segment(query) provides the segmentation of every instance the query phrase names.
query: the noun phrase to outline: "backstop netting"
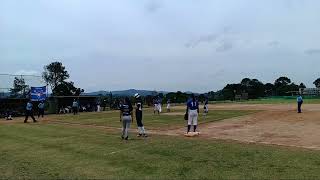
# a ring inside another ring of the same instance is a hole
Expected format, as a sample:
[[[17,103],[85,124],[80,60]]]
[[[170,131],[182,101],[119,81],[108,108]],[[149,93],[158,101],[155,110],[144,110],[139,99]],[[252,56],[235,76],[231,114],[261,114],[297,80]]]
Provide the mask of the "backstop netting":
[[[22,79],[24,80],[26,86],[31,87],[37,87],[46,86],[46,84],[42,77],[43,76],[33,75],[23,75],[5,74],[0,74],[0,98],[9,97],[12,89],[14,88],[14,82],[15,78]]]

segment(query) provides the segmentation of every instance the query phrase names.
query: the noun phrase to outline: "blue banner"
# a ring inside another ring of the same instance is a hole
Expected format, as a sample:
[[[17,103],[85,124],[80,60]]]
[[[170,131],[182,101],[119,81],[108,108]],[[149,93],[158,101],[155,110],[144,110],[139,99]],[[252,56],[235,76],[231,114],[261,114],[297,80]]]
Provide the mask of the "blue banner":
[[[31,87],[31,101],[45,101],[47,96],[46,93],[46,86],[42,86],[44,87]]]

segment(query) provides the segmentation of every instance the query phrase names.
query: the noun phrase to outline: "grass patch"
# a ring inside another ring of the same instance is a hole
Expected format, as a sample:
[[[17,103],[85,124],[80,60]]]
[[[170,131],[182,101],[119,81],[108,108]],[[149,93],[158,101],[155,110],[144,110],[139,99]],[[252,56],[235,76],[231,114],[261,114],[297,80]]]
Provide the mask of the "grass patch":
[[[320,179],[320,152],[294,149],[280,148],[269,146],[252,145],[195,139],[189,139],[181,137],[155,136],[145,139],[136,138],[127,142],[121,141],[118,134],[96,129],[89,129],[59,125],[39,124],[9,124],[0,126],[0,177],[18,179],[55,179],[59,178],[84,179]]]
[[[52,120],[57,120],[62,122],[73,123],[78,123],[86,125],[95,125],[113,127],[120,127],[121,125],[119,121],[119,111],[104,111],[106,112],[92,113],[83,113],[75,116],[71,114],[63,115],[52,115],[47,117]],[[167,129],[178,128],[184,126],[186,122],[183,118],[185,111],[177,109],[170,113],[163,113],[160,115],[154,115],[152,109],[145,109],[143,116],[143,121],[146,128],[151,129]],[[199,117],[199,123],[206,123],[225,119],[234,117],[241,116],[257,112],[257,111],[232,110],[231,110],[212,110],[205,119],[201,114]],[[131,125],[134,129],[136,126],[136,121]]]

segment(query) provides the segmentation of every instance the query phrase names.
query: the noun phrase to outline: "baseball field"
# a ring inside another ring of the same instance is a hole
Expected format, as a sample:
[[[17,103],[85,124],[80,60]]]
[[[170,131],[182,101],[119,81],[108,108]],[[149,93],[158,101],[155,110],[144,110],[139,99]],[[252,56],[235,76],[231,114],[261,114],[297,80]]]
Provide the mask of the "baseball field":
[[[138,138],[135,122],[131,126],[130,141],[123,141],[120,137],[119,111],[110,111],[90,113],[81,113],[77,115],[48,115],[37,123],[23,123],[23,118],[16,118],[12,121],[0,121],[0,178],[25,179],[45,179],[60,178],[83,179],[320,179],[320,105],[315,102],[304,104],[302,114],[296,113],[296,105],[292,102],[278,103],[262,102],[260,103],[227,103],[210,105],[210,112],[206,117],[199,115],[199,126],[200,136],[190,138],[184,136],[186,122],[183,119],[185,106],[175,106],[170,113],[163,113],[159,115],[153,115],[152,109],[145,109],[144,114],[145,125],[149,138]]]

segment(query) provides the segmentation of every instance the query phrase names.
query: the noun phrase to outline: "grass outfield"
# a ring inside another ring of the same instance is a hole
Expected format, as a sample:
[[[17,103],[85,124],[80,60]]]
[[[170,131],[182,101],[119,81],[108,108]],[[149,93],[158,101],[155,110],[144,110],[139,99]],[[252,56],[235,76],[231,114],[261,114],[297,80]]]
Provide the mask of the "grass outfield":
[[[47,124],[28,124],[0,125],[0,177],[16,179],[22,178],[29,179],[50,179],[54,178],[89,179],[320,179],[320,152],[267,146],[241,144],[221,141],[203,140],[195,138],[188,139],[183,137],[155,136],[145,139],[135,139],[127,142],[121,141],[118,133],[108,132],[101,129],[93,129]]]
[[[186,138],[182,136],[175,136],[153,135],[147,138],[134,138],[128,141],[120,140],[120,130],[59,124],[51,124],[50,121],[54,120],[66,122],[85,124],[97,124],[112,127],[120,127],[118,112],[111,111],[99,113],[83,113],[77,116],[69,115],[54,115],[46,117],[47,122],[26,124],[14,122],[0,124],[0,179],[98,179],[320,179],[320,152],[300,149],[237,143],[224,141],[217,141],[198,138]],[[179,110],[167,115],[153,116],[149,108],[145,113],[146,129],[165,129],[169,127],[179,127],[184,126],[183,111]],[[211,111],[209,116],[205,122],[214,121],[252,113],[256,111]]]
[[[83,113],[75,116],[71,114],[63,115],[54,115],[48,118],[61,122],[73,123],[77,123],[87,125],[95,125],[113,127],[120,127],[119,119],[119,111],[105,111],[107,112],[93,113]],[[160,115],[154,115],[152,109],[144,109],[143,120],[144,124],[147,129],[173,129],[177,128],[182,127],[187,123],[183,118],[185,110],[179,110],[175,109],[172,113],[163,113]],[[258,111],[250,111],[228,110],[213,110],[208,114],[206,118],[199,116],[199,123],[206,123],[234,117],[245,115],[256,112]],[[132,128],[136,128],[136,122],[132,123]]]

